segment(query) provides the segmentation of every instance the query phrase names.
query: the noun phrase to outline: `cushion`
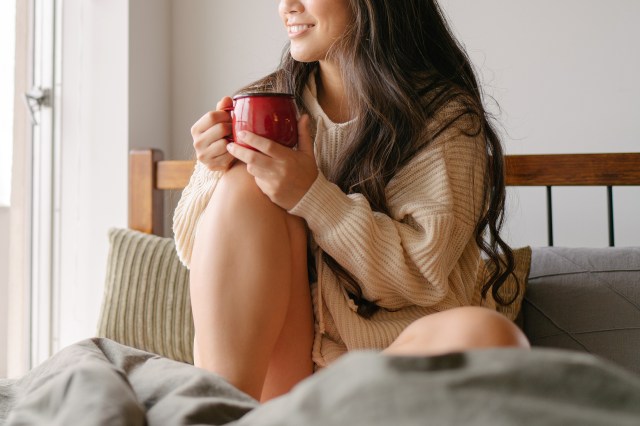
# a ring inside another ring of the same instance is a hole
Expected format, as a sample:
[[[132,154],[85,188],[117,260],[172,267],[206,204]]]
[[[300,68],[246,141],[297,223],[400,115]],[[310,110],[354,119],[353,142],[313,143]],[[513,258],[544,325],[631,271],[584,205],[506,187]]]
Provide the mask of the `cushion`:
[[[531,259],[531,249],[529,246],[513,249],[515,264],[514,272],[512,273],[501,287],[499,291],[504,300],[511,300],[516,292],[519,291],[513,302],[507,306],[503,306],[494,301],[490,291],[487,293],[487,297],[478,304],[495,309],[513,321],[517,320],[521,310],[521,305],[526,291],[527,279],[529,274]],[[480,289],[486,282],[490,274],[487,262],[480,262],[477,278],[477,285]]]
[[[173,240],[126,229],[110,229],[109,234],[110,248],[109,252],[104,295],[98,326],[97,337],[106,337],[122,344],[164,356],[181,362],[194,363],[192,354],[194,331],[189,296],[189,279],[188,271],[177,258]]]
[[[531,271],[523,304],[523,328],[533,345],[584,351],[604,357],[640,374],[640,247],[616,248],[568,248],[546,247],[533,249]]]

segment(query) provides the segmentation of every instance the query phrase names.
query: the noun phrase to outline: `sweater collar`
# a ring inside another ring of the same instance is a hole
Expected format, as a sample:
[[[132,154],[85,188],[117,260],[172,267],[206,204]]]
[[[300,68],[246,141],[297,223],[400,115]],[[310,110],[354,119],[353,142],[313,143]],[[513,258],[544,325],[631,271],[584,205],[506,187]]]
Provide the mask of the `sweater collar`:
[[[303,93],[303,100],[306,107],[312,117],[315,118],[318,124],[322,123],[323,127],[327,129],[333,128],[340,129],[345,129],[356,120],[353,119],[343,123],[335,123],[328,117],[318,102],[317,97],[316,76],[316,72],[313,72],[309,77]]]

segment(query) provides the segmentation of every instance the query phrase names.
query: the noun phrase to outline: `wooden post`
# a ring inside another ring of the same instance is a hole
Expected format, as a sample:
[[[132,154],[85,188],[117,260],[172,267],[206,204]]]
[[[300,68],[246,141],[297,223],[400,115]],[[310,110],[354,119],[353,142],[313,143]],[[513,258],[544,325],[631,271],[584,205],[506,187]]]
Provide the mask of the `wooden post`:
[[[129,159],[128,220],[129,228],[145,233],[159,235],[163,235],[163,194],[156,186],[156,163],[164,158],[161,150],[148,150],[136,150],[130,152]]]

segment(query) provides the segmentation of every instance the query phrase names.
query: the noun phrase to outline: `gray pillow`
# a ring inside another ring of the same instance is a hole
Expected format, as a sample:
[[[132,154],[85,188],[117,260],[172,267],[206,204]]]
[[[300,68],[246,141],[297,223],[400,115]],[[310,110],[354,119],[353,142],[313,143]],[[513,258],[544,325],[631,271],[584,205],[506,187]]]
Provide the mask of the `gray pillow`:
[[[110,229],[109,234],[110,246],[103,302],[98,324],[97,337],[105,337],[122,344],[164,356],[182,362],[193,363],[193,342],[194,330],[189,295],[189,274],[187,269],[182,265],[177,256],[173,239],[150,235],[127,229]]]
[[[582,351],[595,354],[615,362],[633,371],[640,373],[640,248],[547,248],[533,248],[531,267],[526,293],[522,304],[523,328],[533,345]]]

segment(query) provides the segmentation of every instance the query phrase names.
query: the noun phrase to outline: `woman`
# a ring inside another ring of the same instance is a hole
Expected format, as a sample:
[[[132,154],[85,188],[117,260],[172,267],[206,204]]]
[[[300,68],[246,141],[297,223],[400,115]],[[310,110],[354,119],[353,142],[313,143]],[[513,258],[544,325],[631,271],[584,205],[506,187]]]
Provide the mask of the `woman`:
[[[469,306],[489,293],[500,303],[509,303],[499,297],[498,290],[513,268],[513,253],[499,236],[504,200],[503,163],[501,145],[483,109],[479,88],[468,59],[453,37],[435,0],[280,0],[278,10],[291,41],[278,70],[243,91],[270,90],[294,93],[301,111],[298,149],[292,150],[248,132],[238,137],[255,151],[228,142],[231,98],[222,98],[215,111],[207,113],[191,128],[198,164],[176,210],[174,228],[179,256],[191,270],[191,297],[196,333],[194,351],[196,365],[223,375],[232,384],[256,398],[266,400],[288,391],[293,385],[350,350],[373,348],[393,354],[431,354],[489,346],[528,346],[525,336],[510,322],[492,310]],[[488,256],[494,272],[482,290],[474,286],[481,250]]]

